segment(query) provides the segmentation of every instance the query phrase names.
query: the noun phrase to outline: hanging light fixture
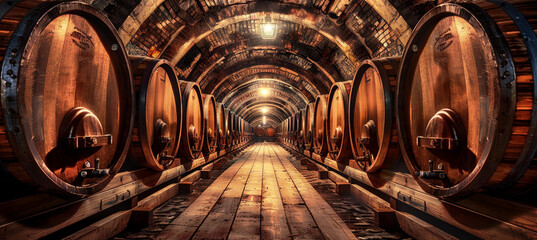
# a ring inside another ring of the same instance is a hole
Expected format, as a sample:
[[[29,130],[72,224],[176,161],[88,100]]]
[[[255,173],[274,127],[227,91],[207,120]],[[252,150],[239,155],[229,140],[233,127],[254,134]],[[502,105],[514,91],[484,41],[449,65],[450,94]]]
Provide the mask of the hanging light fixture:
[[[277,34],[277,26],[273,21],[270,15],[271,14],[267,14],[264,22],[260,24],[261,30],[261,35],[263,39],[275,39]]]

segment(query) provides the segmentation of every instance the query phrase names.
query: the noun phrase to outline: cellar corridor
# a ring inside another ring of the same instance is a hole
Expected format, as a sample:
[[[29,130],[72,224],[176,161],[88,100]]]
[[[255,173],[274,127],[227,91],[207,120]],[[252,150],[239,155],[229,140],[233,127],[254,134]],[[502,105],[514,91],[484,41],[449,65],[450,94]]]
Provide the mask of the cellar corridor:
[[[0,0],[0,240],[41,239],[87,240],[194,239],[428,239],[537,239],[537,0]]]

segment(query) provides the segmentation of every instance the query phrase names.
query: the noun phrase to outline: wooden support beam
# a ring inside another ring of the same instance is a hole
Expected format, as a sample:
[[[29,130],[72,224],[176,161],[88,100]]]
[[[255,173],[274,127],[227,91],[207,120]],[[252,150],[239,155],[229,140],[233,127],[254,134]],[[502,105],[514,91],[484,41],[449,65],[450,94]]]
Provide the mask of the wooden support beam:
[[[208,164],[203,167],[202,166],[201,173],[201,178],[205,179],[209,179],[211,177],[210,174],[211,171],[214,167],[214,163],[209,163],[211,164]]]
[[[189,194],[193,192],[193,182],[189,181],[183,181],[179,183],[178,188],[178,194]]]
[[[432,240],[443,240],[448,239],[453,240],[457,238],[443,231],[420,219],[408,213],[402,212],[396,212],[396,217],[399,225],[401,229],[411,237],[415,239]]]
[[[131,210],[127,210],[123,211],[117,212],[74,233],[63,239],[64,240],[84,240],[105,239],[109,239],[123,231],[127,227],[131,214]]]
[[[113,180],[115,187],[110,189],[108,186],[102,191],[86,198],[66,203],[65,205],[29,216],[23,219],[7,223],[0,226],[0,237],[11,239],[41,238],[93,215],[123,202],[128,201],[149,189],[176,178],[185,169],[180,166],[157,173],[151,170],[139,172],[148,174],[138,174],[132,172],[122,175],[123,179]],[[41,227],[35,227],[37,223]],[[45,198],[42,202],[47,202]]]

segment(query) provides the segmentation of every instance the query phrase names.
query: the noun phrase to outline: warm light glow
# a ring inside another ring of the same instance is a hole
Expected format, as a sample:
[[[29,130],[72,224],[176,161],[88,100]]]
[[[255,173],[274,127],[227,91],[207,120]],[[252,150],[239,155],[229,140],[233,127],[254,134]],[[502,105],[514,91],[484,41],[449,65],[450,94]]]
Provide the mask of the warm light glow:
[[[263,124],[266,124],[266,116],[263,116]]]
[[[260,94],[263,96],[268,96],[270,92],[269,89],[265,88],[261,88],[260,90]]]
[[[265,113],[269,110],[266,108],[262,108],[261,112],[262,111],[264,113]]]
[[[275,39],[277,34],[277,27],[275,24],[271,23],[264,23],[262,24],[261,25],[261,35],[263,39]]]

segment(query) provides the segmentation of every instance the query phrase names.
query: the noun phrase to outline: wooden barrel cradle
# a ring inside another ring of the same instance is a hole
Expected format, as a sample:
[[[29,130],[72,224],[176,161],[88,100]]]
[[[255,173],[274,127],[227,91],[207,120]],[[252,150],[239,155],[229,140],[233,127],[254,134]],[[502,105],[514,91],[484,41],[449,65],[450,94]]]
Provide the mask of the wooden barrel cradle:
[[[225,119],[226,121],[225,111],[224,107],[222,103],[216,103],[217,115],[217,141],[218,149],[223,151],[226,147],[226,132]]]
[[[313,147],[314,153],[322,156],[326,156],[328,149],[328,145],[326,137],[326,128],[325,130],[327,115],[327,103],[328,95],[320,95],[316,98],[314,110],[313,131]]]
[[[205,132],[203,148],[203,153],[208,155],[209,154],[216,152],[217,148],[217,133],[218,135],[217,126],[217,113],[216,102],[213,95],[203,95],[204,111],[204,118]]]
[[[401,63],[397,91],[396,114],[402,152],[407,166],[424,190],[434,195],[445,197],[464,194],[490,188],[507,190],[511,193],[519,193],[535,187],[537,182],[536,136],[537,122],[537,89],[533,80],[537,77],[537,38],[534,31],[537,27],[536,1],[527,1],[514,5],[494,0],[498,3],[480,2],[473,4],[444,4],[436,7],[423,16],[413,32]]]
[[[347,160],[353,156],[350,144],[348,116],[348,110],[349,94],[351,86],[351,81],[346,82],[338,82],[333,84],[330,91],[327,108],[326,129],[328,145],[328,155],[330,159],[337,161],[343,161]]]
[[[354,155],[354,158],[361,169],[367,172],[373,172],[387,167],[400,155],[398,139],[394,113],[394,100],[393,91],[395,91],[397,80],[397,72],[399,68],[400,57],[385,58],[363,61],[360,65],[354,78],[350,94],[349,107],[349,130],[352,150]]]
[[[309,150],[308,151],[312,149],[313,137],[313,119],[315,103],[309,103],[306,107],[304,114],[305,123],[304,128],[304,146],[305,150]]]
[[[182,122],[181,141],[180,148],[177,155],[186,159],[184,160],[193,160],[202,157],[203,141],[205,134],[203,103],[201,90],[196,83],[184,81],[180,81],[180,85],[182,92],[182,105],[183,113]]]
[[[142,165],[157,171],[163,171],[172,165],[179,147],[181,135],[181,120],[182,114],[181,93],[173,67],[165,60],[156,59],[145,57],[130,57],[133,73],[137,101],[135,123],[133,131],[132,144],[131,151],[135,157]]]
[[[270,137],[275,137],[276,135],[276,130],[274,128],[268,127],[270,128],[266,128],[265,132],[265,136]]]
[[[0,20],[0,54],[2,58],[1,78],[0,149],[0,164],[15,177],[21,181],[45,190],[70,195],[88,195],[101,190],[119,170],[124,160],[130,144],[134,117],[134,95],[130,64],[124,47],[115,29],[104,15],[89,5],[77,2],[45,3],[31,9],[32,0],[15,6]]]

